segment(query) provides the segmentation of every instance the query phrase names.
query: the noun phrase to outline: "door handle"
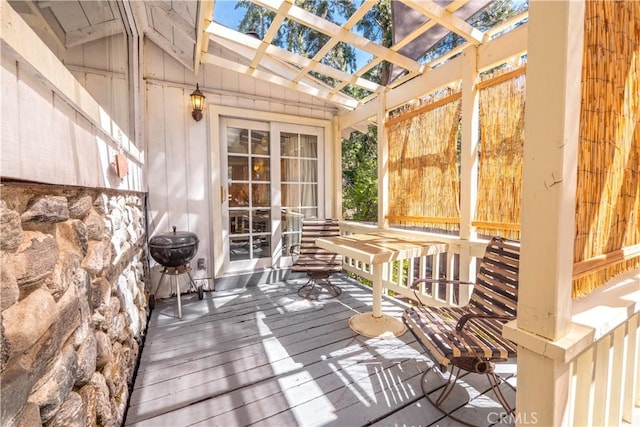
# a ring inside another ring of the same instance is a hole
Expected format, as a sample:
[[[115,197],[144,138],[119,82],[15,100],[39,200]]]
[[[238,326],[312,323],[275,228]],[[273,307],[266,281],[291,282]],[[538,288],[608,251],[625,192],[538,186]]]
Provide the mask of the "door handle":
[[[224,187],[222,186],[220,187],[221,191],[221,203],[223,203],[225,202],[227,197],[226,196],[226,191]]]

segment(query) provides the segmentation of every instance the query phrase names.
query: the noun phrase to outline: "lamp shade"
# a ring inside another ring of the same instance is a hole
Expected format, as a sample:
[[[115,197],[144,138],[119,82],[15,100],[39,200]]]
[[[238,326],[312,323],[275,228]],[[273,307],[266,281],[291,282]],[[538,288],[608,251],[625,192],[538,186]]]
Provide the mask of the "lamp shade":
[[[206,97],[204,95],[199,89],[198,83],[195,90],[190,94],[192,106],[192,116],[196,121],[200,121],[203,117],[202,112],[204,108],[205,100]]]

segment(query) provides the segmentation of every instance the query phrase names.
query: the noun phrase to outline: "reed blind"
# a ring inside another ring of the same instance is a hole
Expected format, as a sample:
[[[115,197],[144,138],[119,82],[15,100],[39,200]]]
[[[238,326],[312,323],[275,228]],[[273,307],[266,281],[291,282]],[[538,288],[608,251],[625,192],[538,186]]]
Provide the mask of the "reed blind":
[[[450,232],[459,230],[459,191],[458,150],[457,145],[460,117],[460,92],[403,114],[388,121],[389,161],[389,222],[394,225],[411,226]]]
[[[582,72],[582,95],[577,180],[573,297],[584,296],[617,274],[640,267],[640,94],[640,2],[606,1],[586,1],[583,65]]]
[[[479,101],[480,125],[480,146],[478,176],[478,190],[474,224],[480,234],[493,235],[516,239],[520,239],[520,228],[524,131],[525,81],[524,67],[496,77],[492,75],[484,85],[480,82]]]

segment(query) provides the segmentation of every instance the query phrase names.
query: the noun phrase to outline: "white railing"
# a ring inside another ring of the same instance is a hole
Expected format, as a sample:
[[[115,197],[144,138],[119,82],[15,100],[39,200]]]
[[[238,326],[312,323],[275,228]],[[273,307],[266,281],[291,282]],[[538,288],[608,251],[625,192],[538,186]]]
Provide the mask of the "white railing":
[[[409,230],[393,229],[394,232],[414,236],[418,235],[424,236],[426,240],[447,243],[447,251],[443,253],[405,260],[386,263],[383,267],[383,287],[387,294],[390,290],[397,297],[407,298],[416,301],[416,295],[410,286],[417,278],[432,278],[465,279],[464,271],[475,266],[474,259],[483,256],[486,241],[464,241],[455,236],[447,236],[430,233]],[[467,303],[469,289],[461,286],[460,295],[452,285],[434,286],[421,284],[417,292],[420,299],[426,305],[455,305]],[[372,280],[371,266],[346,256],[342,267],[347,271],[370,281]],[[346,235],[358,233],[367,233],[379,230],[378,226],[344,221],[341,224],[341,234]],[[475,271],[469,275],[472,280],[475,276]],[[469,260],[464,264],[463,258]]]
[[[568,417],[567,425],[586,426],[617,426],[625,423],[640,425],[640,334],[640,275],[637,271],[622,275],[615,283],[593,292],[582,301],[574,302],[573,322],[593,329],[593,337],[589,346],[570,362],[570,383]]]

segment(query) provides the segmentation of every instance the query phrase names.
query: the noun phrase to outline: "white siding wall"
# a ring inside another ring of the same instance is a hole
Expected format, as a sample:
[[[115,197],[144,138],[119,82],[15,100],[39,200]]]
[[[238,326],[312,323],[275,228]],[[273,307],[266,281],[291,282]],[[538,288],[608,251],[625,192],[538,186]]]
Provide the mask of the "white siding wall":
[[[119,125],[82,86],[47,47],[10,7],[2,4],[2,25],[12,31],[3,31],[2,38],[3,42],[1,75],[2,141],[0,148],[0,173],[3,178],[16,179],[53,184],[144,191],[142,156],[125,135],[117,131]],[[120,144],[127,153],[129,173],[123,181],[117,178],[111,166]],[[94,52],[95,55],[107,55],[109,52]]]
[[[128,82],[128,65],[127,41],[124,33],[110,37],[107,37],[71,48],[64,53],[62,58],[65,64],[80,83],[107,112],[123,131],[127,135],[131,135],[130,116],[131,100]]]
[[[219,166],[210,164],[209,118],[207,113],[200,122],[195,122],[191,116],[190,94],[198,82],[206,97],[207,105],[217,105],[247,109],[247,118],[251,118],[252,110],[271,112],[330,120],[334,112],[333,108],[309,96],[207,64],[200,67],[199,76],[184,67],[154,44],[148,40],[145,44],[146,117],[147,157],[149,184],[149,209],[150,235],[170,231],[174,225],[180,230],[188,230],[197,234],[201,240],[198,252],[192,263],[195,277],[212,276],[212,215],[220,215],[211,211],[211,169]],[[196,260],[201,257],[207,260],[207,272],[196,271]],[[166,282],[156,295],[161,298],[170,292]],[[157,265],[153,270],[152,282],[156,285],[159,274]],[[181,279],[181,289],[188,289],[186,281]]]

